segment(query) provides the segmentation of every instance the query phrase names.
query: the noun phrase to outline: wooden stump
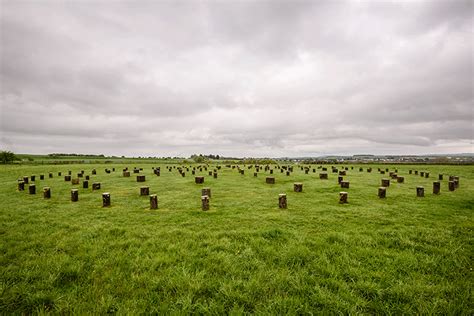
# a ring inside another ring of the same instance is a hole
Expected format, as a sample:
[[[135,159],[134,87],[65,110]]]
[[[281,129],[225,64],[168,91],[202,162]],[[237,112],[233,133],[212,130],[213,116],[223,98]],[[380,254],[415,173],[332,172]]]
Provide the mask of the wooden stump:
[[[185,177],[185,172],[181,172],[181,176],[184,177]]]
[[[202,196],[201,195],[202,209],[204,211],[210,210],[209,209],[210,205],[209,201],[209,197],[206,195]]]
[[[287,207],[287,198],[286,194],[279,194],[279,208],[282,209],[286,209]]]
[[[218,178],[218,173],[216,172],[213,173],[213,178],[216,179]]]
[[[424,197],[424,187],[420,186],[417,186],[416,191],[417,197]]]
[[[74,178],[76,179],[72,179],[71,182],[72,185],[78,185],[80,181],[80,179],[78,178]]]
[[[449,191],[455,191],[456,187],[455,186],[455,182],[453,181],[449,181],[448,184]]]
[[[273,169],[270,169],[270,174],[273,174]]]
[[[349,181],[341,181],[340,185],[342,189],[343,188],[349,188],[349,183],[350,185]]]
[[[404,183],[404,177],[402,176],[397,176],[396,180],[397,178],[397,183]]]
[[[397,180],[398,180],[398,175],[396,173],[392,173],[391,176],[392,179]]]
[[[381,198],[386,198],[386,187],[379,187],[378,192],[378,197]]]
[[[103,207],[109,207],[111,204],[111,198],[110,193],[102,193],[102,197]]]
[[[130,172],[128,171],[123,171],[123,177],[130,177]]]
[[[27,184],[29,183],[29,177],[28,176],[24,176],[23,179],[24,183]]]
[[[83,173],[78,173],[77,176],[79,178],[83,177]]]
[[[412,170],[409,170],[409,174],[411,175],[412,174]]]
[[[418,175],[418,171],[416,169],[414,172],[415,175]]]
[[[390,179],[382,179],[381,182],[381,186],[384,187],[389,187],[390,185]]]
[[[339,175],[341,176],[345,176],[346,175],[346,171],[345,170],[341,170],[340,172],[339,170]]]
[[[83,183],[83,188],[86,189],[89,187],[89,181],[88,180],[84,180]]]
[[[44,175],[42,173],[40,176],[40,180],[44,180]]]
[[[158,199],[156,194],[152,194],[154,195],[150,195],[150,209],[158,209]]]
[[[286,171],[286,176],[290,176],[290,171]]]
[[[211,198],[211,189],[207,187],[202,189],[202,194],[200,195],[205,196],[209,196],[207,197]]]
[[[454,180],[455,188],[457,188],[459,187],[459,177],[457,176],[455,176],[453,182]]]
[[[424,171],[420,172],[420,176],[423,177],[424,177],[424,172],[422,172]]]
[[[24,191],[24,184],[25,184],[23,180],[19,180],[18,183],[18,191]]]
[[[266,177],[266,183],[269,184],[275,184],[275,178],[273,177]]]
[[[60,172],[58,172],[58,176],[61,176],[63,174]]]
[[[88,175],[86,175],[85,178],[85,180],[90,180],[90,176]]]
[[[440,194],[440,188],[441,186],[439,181],[435,181],[434,183],[433,181],[433,194]]]
[[[339,203],[342,204],[348,203],[348,193],[346,192],[340,192],[339,195]]]
[[[69,170],[68,173],[68,175],[72,175],[72,171]]]
[[[93,183],[92,186],[92,190],[100,190],[101,186],[101,183]]]
[[[439,174],[438,176],[438,180],[441,180],[439,181],[443,180],[443,174]]]
[[[93,169],[91,173],[93,174],[91,175],[96,175],[96,169]]]
[[[213,174],[212,170],[211,172],[210,170],[208,173],[209,176],[212,176]]]
[[[372,169],[373,168],[367,168],[367,172],[370,173],[371,173]]]
[[[140,188],[140,196],[148,196],[149,194],[149,187],[147,186],[143,186],[141,187]]]
[[[64,179],[66,182],[71,181],[71,176],[70,175],[66,175],[65,177],[64,175]]]
[[[72,189],[71,192],[71,201],[73,202],[77,202],[78,200],[78,196],[79,194],[78,189]]]
[[[138,169],[134,169],[133,172],[135,174],[137,174],[141,171]]]
[[[338,176],[338,184],[340,184],[343,180],[343,176]]]
[[[301,183],[294,183],[294,192],[302,192],[303,190],[303,184]]]
[[[385,172],[386,171],[382,170],[381,169],[380,174],[385,174]]]
[[[29,184],[29,194],[36,194],[36,188],[35,184]]]
[[[49,178],[53,178],[53,173],[50,172],[49,174]]]
[[[136,180],[138,182],[145,182],[145,175],[137,175]]]
[[[428,172],[425,173],[425,178],[429,178],[430,173]]]
[[[196,176],[195,179],[195,183],[198,184],[203,184],[204,182],[204,177],[202,176]]]
[[[328,174],[326,173],[320,173],[319,176],[320,180],[321,179],[327,180],[328,178]]]
[[[43,190],[43,198],[46,199],[52,198],[51,197],[51,189],[48,187],[44,187]]]

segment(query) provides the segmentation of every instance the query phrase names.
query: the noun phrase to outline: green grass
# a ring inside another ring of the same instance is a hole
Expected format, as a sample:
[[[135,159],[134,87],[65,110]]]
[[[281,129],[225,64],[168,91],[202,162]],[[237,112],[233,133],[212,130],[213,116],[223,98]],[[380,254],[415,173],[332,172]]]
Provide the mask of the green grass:
[[[0,166],[0,258],[1,284],[0,313],[121,313],[298,314],[318,313],[473,314],[473,246],[474,166],[397,166],[399,175],[405,176],[405,184],[391,183],[385,199],[378,199],[377,192],[381,178],[387,176],[378,174],[376,164],[372,173],[358,172],[358,166],[348,171],[349,189],[339,189],[336,175],[329,170],[329,180],[319,180],[318,171],[307,175],[297,167],[290,177],[275,170],[276,185],[266,185],[264,171],[255,179],[252,170],[245,169],[245,175],[238,174],[237,169],[222,168],[217,179],[208,176],[206,172],[196,174],[205,176],[205,185],[196,185],[190,171],[183,179],[175,169],[170,172],[161,164],[161,177],[153,176],[150,164],[141,165],[148,180],[138,184],[133,173],[130,178],[122,178],[122,165]],[[73,170],[73,176],[83,169],[87,175],[95,167],[99,173],[89,181],[103,183],[99,192],[73,185],[56,174]],[[17,191],[17,177],[36,175],[37,195]],[[149,198],[138,196],[141,185],[150,186],[150,194],[158,194],[159,210],[149,210]],[[212,188],[211,208],[207,213],[200,210],[201,187]],[[439,196],[431,195],[432,183],[440,172],[445,175]],[[451,174],[460,176],[460,186],[455,192],[448,192],[447,177]],[[112,208],[102,208],[101,192],[111,192]],[[278,193],[287,193],[289,209],[278,209]],[[430,179],[408,174],[409,169],[431,171]],[[349,191],[349,204],[340,205],[337,198],[340,191]],[[79,188],[79,202],[70,202],[70,190],[74,186]],[[44,201],[41,193],[44,186],[51,186],[52,198]],[[425,186],[425,198],[417,198],[415,187],[419,185]],[[293,182],[303,182],[303,193],[293,192]],[[105,167],[117,169],[109,175],[104,172]],[[54,172],[54,179],[46,177],[49,171]],[[38,180],[41,173],[45,174],[45,180]]]

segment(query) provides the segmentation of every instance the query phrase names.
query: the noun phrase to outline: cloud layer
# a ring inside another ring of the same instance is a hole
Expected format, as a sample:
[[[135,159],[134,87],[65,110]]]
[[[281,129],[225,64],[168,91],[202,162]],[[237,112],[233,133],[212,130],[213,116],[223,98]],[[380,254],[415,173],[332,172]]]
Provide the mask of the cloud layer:
[[[327,154],[386,153],[405,154],[473,152],[473,3],[469,1],[370,2],[360,1],[258,1],[252,2],[188,1],[128,1],[124,2],[96,1],[1,1],[1,70],[0,146],[18,152],[34,153],[67,152],[165,156],[211,153],[236,156],[307,156]]]

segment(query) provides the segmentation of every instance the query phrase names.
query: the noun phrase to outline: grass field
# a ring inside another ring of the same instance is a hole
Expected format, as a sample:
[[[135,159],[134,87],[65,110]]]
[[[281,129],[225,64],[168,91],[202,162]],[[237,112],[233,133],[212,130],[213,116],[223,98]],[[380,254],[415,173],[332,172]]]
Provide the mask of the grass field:
[[[319,180],[318,172],[306,174],[297,167],[289,177],[275,169],[276,185],[265,184],[266,171],[253,178],[254,170],[245,168],[245,175],[238,174],[237,169],[222,167],[215,180],[203,170],[195,175],[205,175],[205,185],[196,185],[190,170],[183,179],[174,168],[171,173],[161,164],[161,177],[154,176],[150,164],[137,165],[146,176],[146,183],[137,183],[133,172],[130,178],[122,177],[123,164],[103,165],[82,165],[0,166],[0,182],[1,314],[50,312],[61,313],[125,313],[293,314],[330,313],[459,314],[470,315],[474,313],[472,288],[473,280],[473,246],[474,166],[372,166],[372,173],[360,172],[357,164],[344,178],[350,182],[350,189],[341,189],[337,184],[337,175],[328,167],[329,180]],[[102,190],[94,191],[64,181],[64,175],[71,169],[73,177],[82,169],[88,176],[94,167],[98,172],[89,182],[101,182]],[[377,167],[395,169],[405,178],[405,184],[391,183],[385,200],[376,196],[381,179],[389,176],[377,173]],[[36,174],[37,195],[29,195],[27,185],[24,192],[17,191],[17,178]],[[150,193],[159,195],[159,210],[149,210],[149,197],[139,197],[139,188],[143,185],[150,186]],[[212,189],[210,211],[201,211],[201,190],[204,186]],[[454,192],[448,192],[448,175],[460,176],[460,187]],[[441,172],[444,176],[440,195],[432,195],[432,184]],[[288,209],[278,209],[278,193],[287,193]],[[111,192],[111,208],[102,208],[102,192]],[[428,179],[408,174],[409,169],[431,172]],[[339,191],[349,192],[348,204],[338,204]],[[71,188],[79,188],[79,202],[70,202]],[[42,189],[46,185],[51,188],[52,199],[43,200]],[[293,193],[293,182],[303,182],[303,193]],[[416,198],[417,185],[425,186],[425,198]],[[116,168],[115,172],[106,175],[104,168]],[[39,174],[45,174],[45,180],[39,180]],[[50,180],[47,172],[54,172]]]

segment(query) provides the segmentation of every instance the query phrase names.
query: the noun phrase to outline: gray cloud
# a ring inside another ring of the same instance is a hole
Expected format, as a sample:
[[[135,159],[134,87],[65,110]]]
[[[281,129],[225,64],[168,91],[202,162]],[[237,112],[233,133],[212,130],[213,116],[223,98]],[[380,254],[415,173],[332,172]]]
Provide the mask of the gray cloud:
[[[124,1],[36,2],[1,0],[0,42],[1,126],[0,146],[18,152],[44,153],[51,152],[77,152],[136,155],[188,155],[196,152],[240,156],[289,156],[356,153],[427,153],[472,152],[473,124],[473,5],[471,1],[366,2],[352,1],[264,1],[246,2],[192,1],[187,2]]]

